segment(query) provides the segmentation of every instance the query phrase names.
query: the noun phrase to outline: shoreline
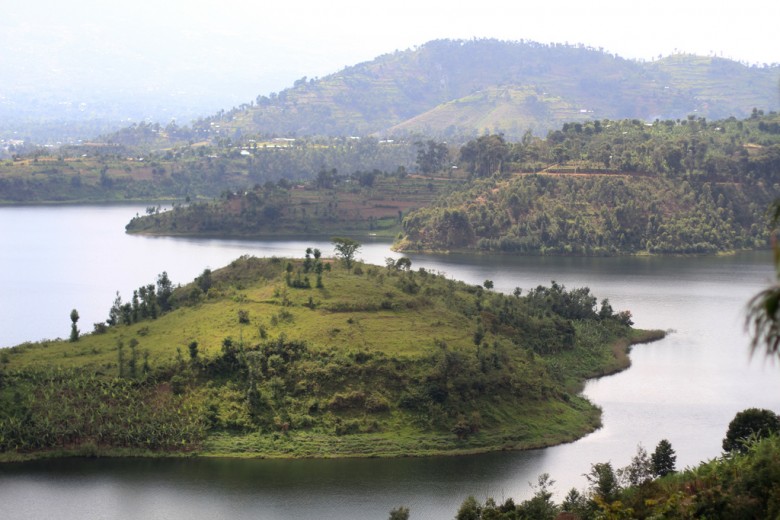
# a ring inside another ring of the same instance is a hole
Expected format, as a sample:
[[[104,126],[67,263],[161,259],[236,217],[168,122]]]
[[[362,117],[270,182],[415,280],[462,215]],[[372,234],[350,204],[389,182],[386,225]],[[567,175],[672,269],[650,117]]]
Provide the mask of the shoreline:
[[[631,257],[686,257],[731,256],[744,252],[764,251],[764,248],[756,248],[734,249],[700,253],[653,253],[646,251],[638,251],[634,252],[626,251],[595,253],[554,253],[484,250],[473,248],[439,249],[406,249],[397,247],[396,237],[399,230],[387,232],[345,230],[307,234],[307,233],[286,232],[278,233],[271,232],[259,234],[227,234],[219,232],[209,233],[195,233],[162,231],[158,232],[147,230],[125,230],[126,234],[130,235],[156,238],[160,237],[206,239],[245,240],[288,240],[327,239],[333,236],[345,236],[373,240],[380,240],[391,244],[390,250],[398,254],[431,255],[466,255],[489,256],[549,257],[570,258],[608,258]]]
[[[12,464],[59,458],[147,458],[152,459],[189,458],[260,459],[295,460],[302,459],[396,458],[419,457],[451,457],[483,454],[504,451],[526,451],[547,448],[575,442],[603,427],[601,407],[583,396],[582,391],[587,381],[619,373],[631,367],[630,354],[631,346],[658,341],[666,337],[667,332],[662,330],[640,330],[633,330],[632,336],[616,339],[610,346],[615,364],[604,366],[601,372],[586,376],[580,383],[575,395],[568,405],[582,407],[578,429],[572,431],[566,424],[548,436],[530,435],[519,430],[482,431],[462,440],[453,440],[451,435],[436,433],[406,436],[396,434],[365,434],[342,436],[293,433],[284,436],[276,434],[254,434],[232,435],[228,433],[218,433],[203,440],[201,448],[189,451],[163,452],[123,448],[104,448],[88,443],[74,448],[25,453],[0,453],[0,464]],[[551,425],[535,425],[532,420],[542,418],[544,414],[529,417],[531,423],[520,426],[537,426],[543,429]],[[265,451],[248,450],[253,440],[256,447],[265,446]],[[462,447],[441,447],[442,443],[460,443]],[[328,452],[323,452],[321,442],[327,442],[332,449]],[[367,444],[372,444],[379,449],[359,450]]]

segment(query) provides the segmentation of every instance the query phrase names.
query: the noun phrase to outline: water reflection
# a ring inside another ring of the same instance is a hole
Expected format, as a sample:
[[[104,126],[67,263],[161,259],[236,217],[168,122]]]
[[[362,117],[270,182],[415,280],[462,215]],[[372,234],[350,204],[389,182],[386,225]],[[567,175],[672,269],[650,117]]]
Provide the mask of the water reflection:
[[[76,459],[34,462],[22,465],[0,466],[0,512],[3,518],[33,518],[18,513],[47,513],[40,517],[77,518],[85,512],[79,500],[73,501],[69,496],[89,497],[92,506],[103,503],[100,518],[205,518],[205,511],[229,509],[232,518],[271,518],[386,518],[388,510],[399,505],[411,506],[416,518],[450,518],[466,495],[505,497],[525,495],[527,486],[525,476],[544,464],[545,451],[537,450],[532,452],[476,456],[381,460],[369,459],[315,460],[154,459],[88,460]],[[204,509],[193,514],[188,505],[193,501],[206,504]],[[154,511],[150,504],[162,504],[162,510]],[[137,500],[135,509],[126,507]]]
[[[639,442],[651,450],[662,437],[671,440],[681,467],[717,456],[728,423],[737,411],[753,406],[780,410],[780,368],[748,357],[747,339],[742,326],[745,304],[771,277],[769,253],[747,253],[727,257],[619,258],[555,258],[465,255],[410,255],[414,268],[425,267],[474,284],[491,278],[498,290],[528,289],[555,280],[569,287],[589,286],[598,298],[609,298],[615,309],[630,309],[638,326],[676,330],[664,341],[634,348],[631,370],[587,384],[585,394],[604,409],[604,428],[572,444],[539,451],[451,458],[275,461],[253,460],[74,460],[0,466],[0,519],[62,518],[193,519],[208,518],[385,519],[391,507],[410,506],[413,518],[452,519],[461,501],[470,494],[522,500],[532,493],[527,483],[546,471],[555,479],[559,497],[572,487],[583,488],[590,463],[610,461],[617,467],[627,465]],[[166,269],[175,283],[191,280],[206,267],[219,268],[244,253],[259,256],[301,256],[306,247],[317,247],[329,255],[333,250],[328,240],[205,240],[127,236],[121,230],[137,208],[88,207],[84,208],[1,208],[0,284],[12,298],[0,298],[0,316],[4,317],[0,346],[69,332],[69,311],[76,306],[86,325],[103,319],[117,289],[125,296]],[[387,256],[399,257],[383,242],[364,242],[361,259],[382,265]]]

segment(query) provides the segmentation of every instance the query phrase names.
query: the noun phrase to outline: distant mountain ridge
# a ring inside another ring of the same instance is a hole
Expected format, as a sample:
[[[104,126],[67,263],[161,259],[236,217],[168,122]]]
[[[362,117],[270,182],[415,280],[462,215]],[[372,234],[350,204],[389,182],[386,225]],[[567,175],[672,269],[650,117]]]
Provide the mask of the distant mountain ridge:
[[[683,118],[690,114],[708,118],[747,117],[753,108],[771,111],[780,108],[780,65],[762,67],[750,66],[722,58],[687,55],[674,55],[651,62],[634,61],[583,46],[488,40],[435,40],[413,49],[386,54],[320,79],[301,78],[292,87],[269,97],[259,96],[256,101],[196,122],[194,127],[202,133],[217,133],[233,137],[249,134],[300,135],[392,135],[422,133],[430,136],[473,135],[498,131],[514,139],[530,129],[539,135],[568,121],[635,118],[645,120]]]

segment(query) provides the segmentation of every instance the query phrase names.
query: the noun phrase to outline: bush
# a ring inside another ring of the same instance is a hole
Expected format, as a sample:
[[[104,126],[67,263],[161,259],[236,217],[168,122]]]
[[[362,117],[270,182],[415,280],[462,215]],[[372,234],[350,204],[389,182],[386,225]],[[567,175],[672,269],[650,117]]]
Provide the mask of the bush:
[[[171,378],[171,390],[174,395],[182,395],[186,389],[187,379],[180,375],[176,375]]]
[[[372,413],[376,413],[385,412],[389,410],[390,406],[388,400],[384,396],[375,394],[371,394],[365,401],[365,408],[368,412]]]
[[[354,408],[362,407],[366,401],[366,395],[361,391],[353,391],[346,394],[338,393],[333,396],[328,404],[328,408],[335,411],[344,410]]]
[[[94,333],[97,334],[104,334],[108,331],[108,327],[105,322],[97,322],[99,323],[94,323]]]
[[[335,432],[338,436],[355,434],[360,433],[360,423],[356,420],[349,420],[351,421],[342,422],[336,425]]]

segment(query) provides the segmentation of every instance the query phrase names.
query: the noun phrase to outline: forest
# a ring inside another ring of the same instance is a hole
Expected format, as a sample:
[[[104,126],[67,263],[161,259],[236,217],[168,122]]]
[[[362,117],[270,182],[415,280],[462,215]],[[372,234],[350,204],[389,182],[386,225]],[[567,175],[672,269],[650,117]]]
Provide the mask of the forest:
[[[710,122],[698,117],[649,123],[633,120],[566,124],[542,140],[529,135],[514,144],[497,135],[487,135],[468,142],[460,150],[460,163],[472,177],[473,183],[409,215],[404,220],[404,236],[397,246],[403,250],[470,250],[540,254],[574,254],[709,253],[766,247],[766,213],[770,203],[780,194],[780,139],[778,114],[755,111],[749,120],[730,119]]]

